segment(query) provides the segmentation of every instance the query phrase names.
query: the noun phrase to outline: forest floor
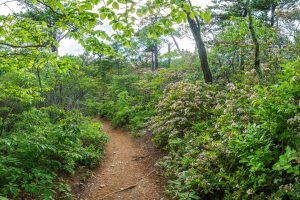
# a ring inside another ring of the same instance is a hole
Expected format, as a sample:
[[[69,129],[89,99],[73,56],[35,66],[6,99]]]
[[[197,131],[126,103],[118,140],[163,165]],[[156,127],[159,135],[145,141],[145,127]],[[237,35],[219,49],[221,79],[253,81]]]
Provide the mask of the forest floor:
[[[84,184],[82,190],[77,195],[77,199],[82,200],[113,200],[117,199],[128,200],[167,200],[163,193],[163,184],[164,180],[159,176],[159,170],[154,164],[161,155],[153,147],[149,142],[142,141],[142,139],[136,139],[126,131],[122,129],[114,129],[108,121],[101,120],[103,125],[103,130],[110,138],[110,140],[106,147],[105,157],[100,167],[92,172],[91,178]]]

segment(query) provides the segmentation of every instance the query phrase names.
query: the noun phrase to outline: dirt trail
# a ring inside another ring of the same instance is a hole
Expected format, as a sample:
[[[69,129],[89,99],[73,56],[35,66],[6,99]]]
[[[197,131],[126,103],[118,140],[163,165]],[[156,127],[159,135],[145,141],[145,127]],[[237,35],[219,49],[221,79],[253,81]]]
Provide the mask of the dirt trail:
[[[110,140],[106,148],[106,155],[100,168],[94,172],[91,178],[85,186],[83,192],[78,195],[78,199],[83,200],[113,200],[117,199],[128,200],[166,200],[163,194],[163,189],[161,181],[156,168],[154,166],[155,160],[146,148],[141,145],[127,132],[121,129],[113,129],[108,121],[102,121],[104,131],[109,135]]]

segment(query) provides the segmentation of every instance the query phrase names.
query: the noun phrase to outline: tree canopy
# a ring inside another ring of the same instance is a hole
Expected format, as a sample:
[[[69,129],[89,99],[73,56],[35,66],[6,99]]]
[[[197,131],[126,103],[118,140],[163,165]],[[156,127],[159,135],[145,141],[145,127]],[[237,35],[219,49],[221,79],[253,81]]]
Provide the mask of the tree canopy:
[[[171,197],[182,200],[205,199],[300,199],[299,175],[300,159],[299,111],[300,23],[300,9],[298,0],[213,0],[209,5],[200,7],[196,1],[184,0],[5,0],[0,2],[0,9],[17,2],[20,12],[0,13],[0,199],[70,199],[75,198],[67,178],[82,170],[86,172],[98,166],[103,156],[105,145],[108,140],[100,125],[91,118],[97,116],[110,120],[115,127],[127,127],[134,135],[151,139],[156,148],[164,151],[165,155],[158,163],[167,181],[165,191]],[[85,51],[79,55],[61,54],[62,42],[67,40],[80,44]]]

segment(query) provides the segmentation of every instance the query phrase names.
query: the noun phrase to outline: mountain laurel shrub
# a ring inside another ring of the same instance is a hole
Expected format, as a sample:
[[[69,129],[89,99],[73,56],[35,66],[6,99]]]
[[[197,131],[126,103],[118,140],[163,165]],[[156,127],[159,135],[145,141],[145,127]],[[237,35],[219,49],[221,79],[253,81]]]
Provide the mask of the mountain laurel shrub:
[[[68,186],[59,178],[58,173],[71,174],[75,172],[76,168],[80,166],[93,167],[97,165],[103,155],[103,149],[106,142],[107,138],[100,129],[101,127],[99,123],[93,122],[88,118],[82,116],[80,112],[75,110],[67,112],[53,107],[37,109],[34,108],[15,117],[11,132],[4,132],[0,139],[0,197],[15,198],[25,199],[31,197],[39,199],[56,199],[59,193],[61,197],[69,198],[68,190]]]
[[[200,199],[300,199],[299,173],[300,165],[300,140],[299,129],[300,121],[299,104],[300,96],[299,61],[295,61],[284,66],[283,74],[278,76],[278,84],[261,87],[252,84],[256,82],[251,80],[252,72],[246,73],[245,80],[248,84],[241,83],[229,84],[217,93],[211,85],[209,95],[202,91],[201,87],[194,84],[180,83],[174,84],[166,91],[157,108],[157,116],[153,117],[151,127],[154,134],[155,143],[163,147],[167,147],[168,155],[160,163],[169,179],[166,191],[175,198],[183,200]]]
[[[159,102],[163,94],[164,89],[170,84],[184,80],[194,80],[198,76],[194,74],[194,67],[189,65],[182,65],[177,63],[178,65],[168,68],[160,68],[157,70],[149,73],[149,71],[142,68],[132,68],[124,69],[124,71],[119,74],[112,75],[105,84],[107,86],[101,92],[101,96],[98,97],[97,101],[92,101],[86,102],[89,113],[94,113],[94,111],[101,116],[111,120],[115,126],[121,126],[130,129],[133,134],[140,135],[144,133],[151,117],[155,116],[157,111],[155,107]]]
[[[211,116],[211,113],[209,109],[214,103],[213,101],[214,97],[214,93],[209,91],[209,85],[196,85],[188,83],[182,82],[178,82],[174,84],[170,84],[165,90],[162,98],[156,107],[157,112],[156,116],[152,117],[149,128],[154,134],[154,142],[160,147],[164,147],[168,148],[169,145],[176,140],[184,137],[184,135],[188,133],[195,122],[208,120]]]

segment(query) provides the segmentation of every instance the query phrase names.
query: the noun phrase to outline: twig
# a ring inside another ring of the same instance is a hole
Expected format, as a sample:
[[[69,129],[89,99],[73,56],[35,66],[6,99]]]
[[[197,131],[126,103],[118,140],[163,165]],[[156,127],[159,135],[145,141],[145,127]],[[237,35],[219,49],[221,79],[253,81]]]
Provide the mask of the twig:
[[[2,3],[0,3],[0,7],[2,5],[5,5],[7,3],[14,2],[16,0],[8,0]]]
[[[146,154],[148,155],[137,156],[133,159],[132,160],[132,161],[136,161],[142,159],[143,159],[150,156],[150,154]]]
[[[118,190],[105,195],[101,198],[98,200],[102,200],[105,199],[105,198],[117,193],[125,191],[131,189],[135,188],[139,183],[147,177],[151,175],[151,174],[155,172],[155,170],[152,171],[142,178],[137,182],[134,184]]]

